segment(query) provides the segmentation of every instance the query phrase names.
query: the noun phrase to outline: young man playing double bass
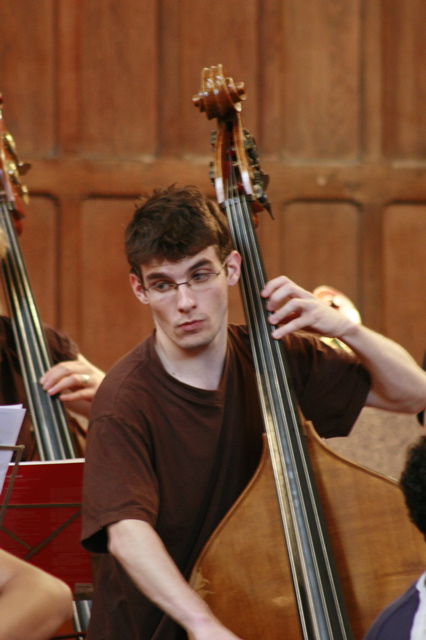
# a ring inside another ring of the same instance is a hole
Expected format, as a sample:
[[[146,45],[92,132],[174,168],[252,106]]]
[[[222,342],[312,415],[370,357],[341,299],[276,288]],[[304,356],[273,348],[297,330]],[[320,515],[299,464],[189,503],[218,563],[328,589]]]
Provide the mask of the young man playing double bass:
[[[86,458],[83,537],[85,548],[103,554],[96,586],[88,640],[152,639],[173,640],[191,635],[196,640],[235,640],[236,636],[221,624],[186,580],[203,545],[249,481],[259,461],[263,426],[249,341],[246,327],[228,325],[228,287],[238,285],[242,257],[232,248],[225,217],[198,189],[171,187],[144,197],[126,231],[126,250],[131,269],[130,282],[138,301],[150,306],[155,326],[153,334],[120,361],[107,375],[93,403]],[[391,410],[416,413],[426,405],[426,375],[403,349],[391,341],[351,321],[282,275],[268,282],[261,294],[271,315],[270,322],[277,326],[271,336],[284,342],[289,359],[294,388],[304,417],[313,422],[320,436],[347,435],[364,404]],[[354,353],[328,348],[314,334],[340,338]]]

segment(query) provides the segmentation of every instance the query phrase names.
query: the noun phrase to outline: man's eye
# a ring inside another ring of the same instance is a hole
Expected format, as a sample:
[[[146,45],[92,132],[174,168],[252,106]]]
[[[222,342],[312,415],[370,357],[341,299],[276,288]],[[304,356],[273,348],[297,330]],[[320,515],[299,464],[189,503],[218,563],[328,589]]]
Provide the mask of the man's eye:
[[[163,293],[168,291],[173,287],[172,283],[164,281],[165,282],[161,282],[154,284],[151,288],[158,292]]]
[[[196,273],[191,280],[197,283],[207,282],[212,274],[209,272],[204,272],[202,273]]]

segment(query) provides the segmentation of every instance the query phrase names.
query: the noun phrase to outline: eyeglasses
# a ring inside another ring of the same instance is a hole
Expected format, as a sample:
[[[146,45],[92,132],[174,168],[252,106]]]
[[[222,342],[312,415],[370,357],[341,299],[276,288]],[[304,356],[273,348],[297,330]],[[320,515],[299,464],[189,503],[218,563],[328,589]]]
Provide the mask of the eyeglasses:
[[[173,281],[164,280],[156,283],[147,288],[144,287],[144,291],[149,294],[154,298],[159,299],[165,299],[171,297],[178,289],[181,285],[187,285],[193,292],[201,292],[206,290],[211,286],[213,279],[219,276],[223,270],[226,264],[226,258],[218,272],[198,272],[188,281],[177,283]]]

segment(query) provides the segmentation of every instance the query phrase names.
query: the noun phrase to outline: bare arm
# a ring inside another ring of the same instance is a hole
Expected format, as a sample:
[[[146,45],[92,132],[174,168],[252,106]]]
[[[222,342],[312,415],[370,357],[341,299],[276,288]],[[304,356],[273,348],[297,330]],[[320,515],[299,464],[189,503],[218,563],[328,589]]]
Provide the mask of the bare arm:
[[[43,640],[51,637],[65,621],[71,618],[72,612],[72,601],[71,592],[67,585],[58,579],[0,549],[0,640]]]
[[[54,366],[50,369],[41,377],[40,382],[46,392],[50,395],[54,395],[59,394],[60,399],[69,406],[69,409],[83,416],[88,417],[90,412],[91,403],[100,384],[105,376],[105,373],[86,359],[83,355],[79,354],[76,360],[64,361]]]
[[[426,407],[426,374],[416,363],[406,350],[391,340],[361,325],[355,323],[345,315],[319,300],[314,295],[300,287],[283,275],[268,282],[260,295],[267,299],[266,308],[273,313],[269,318],[270,323],[278,326],[272,334],[274,338],[279,339],[292,332],[301,329],[311,331],[323,336],[338,338],[352,349],[370,373],[372,385],[366,404],[378,408],[409,413],[417,413]]]
[[[141,592],[181,625],[196,640],[238,640],[236,636],[224,627],[215,617],[204,601],[187,583],[167,552],[160,538],[148,523],[137,520],[124,520],[108,526],[109,550],[121,564]]]

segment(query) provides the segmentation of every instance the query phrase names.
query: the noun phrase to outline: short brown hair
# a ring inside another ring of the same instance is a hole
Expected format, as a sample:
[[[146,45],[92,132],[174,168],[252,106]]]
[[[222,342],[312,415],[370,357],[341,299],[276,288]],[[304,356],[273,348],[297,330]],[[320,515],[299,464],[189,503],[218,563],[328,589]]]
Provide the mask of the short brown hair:
[[[153,259],[177,261],[195,254],[210,246],[214,246],[220,260],[223,261],[232,249],[229,231],[226,218],[215,202],[206,197],[197,187],[191,185],[180,188],[173,185],[167,188],[157,188],[150,194],[144,193],[138,202],[134,217],[127,227],[125,235],[125,251],[132,271],[140,277],[140,265],[147,264]]]

